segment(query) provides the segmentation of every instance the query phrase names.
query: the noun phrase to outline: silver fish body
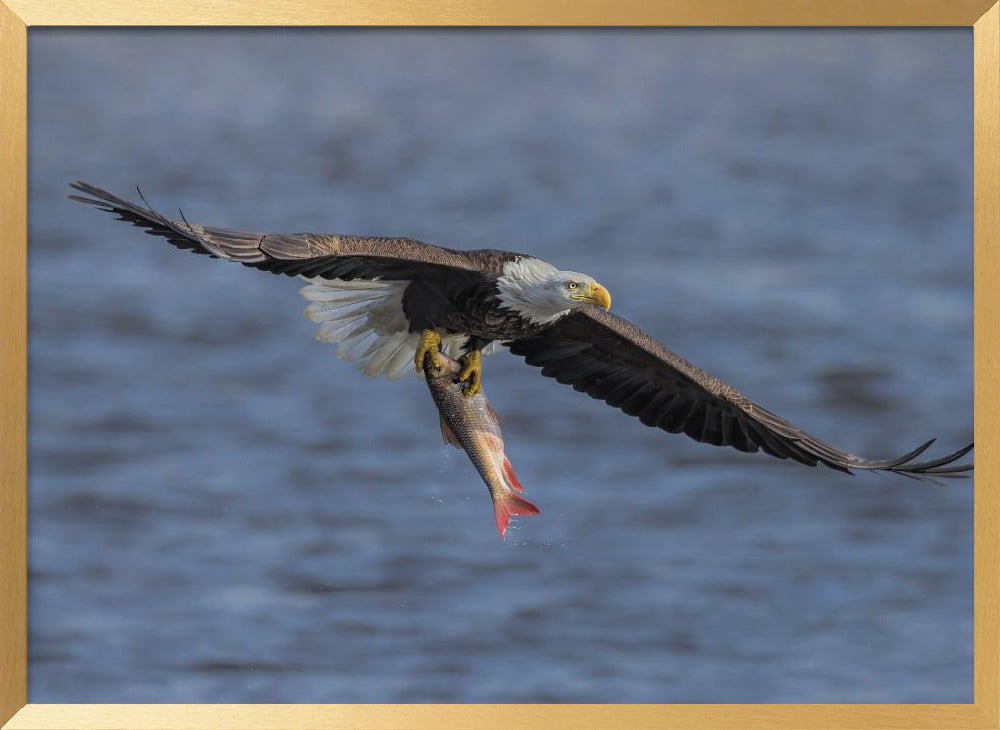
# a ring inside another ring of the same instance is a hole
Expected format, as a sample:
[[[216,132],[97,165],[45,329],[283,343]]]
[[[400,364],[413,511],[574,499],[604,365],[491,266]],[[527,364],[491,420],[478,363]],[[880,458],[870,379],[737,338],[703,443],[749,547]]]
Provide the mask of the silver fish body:
[[[432,366],[430,354],[425,357],[424,367],[428,388],[439,411],[442,436],[446,442],[464,450],[483,479],[492,498],[498,531],[503,538],[512,515],[538,514],[537,507],[517,494],[522,488],[504,451],[504,442],[498,416],[482,391],[468,398],[464,393],[464,386],[457,380],[461,364],[441,353],[441,367],[436,369]]]

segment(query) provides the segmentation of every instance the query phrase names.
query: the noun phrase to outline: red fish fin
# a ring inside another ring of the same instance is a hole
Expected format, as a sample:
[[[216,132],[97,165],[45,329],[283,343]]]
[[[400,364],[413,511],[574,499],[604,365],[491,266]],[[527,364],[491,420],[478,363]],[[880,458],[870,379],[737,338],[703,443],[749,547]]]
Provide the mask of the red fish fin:
[[[523,487],[519,482],[515,474],[511,463],[508,458],[504,455],[502,467],[502,470],[504,477],[512,488],[518,491],[523,491]]]
[[[508,493],[502,498],[494,501],[495,516],[497,525],[501,538],[505,538],[505,533],[511,516],[516,515],[524,515],[539,514],[538,508],[530,502],[512,493]]]
[[[461,443],[445,420],[443,416],[439,416],[439,423],[442,436],[445,443],[461,449],[462,447]]]

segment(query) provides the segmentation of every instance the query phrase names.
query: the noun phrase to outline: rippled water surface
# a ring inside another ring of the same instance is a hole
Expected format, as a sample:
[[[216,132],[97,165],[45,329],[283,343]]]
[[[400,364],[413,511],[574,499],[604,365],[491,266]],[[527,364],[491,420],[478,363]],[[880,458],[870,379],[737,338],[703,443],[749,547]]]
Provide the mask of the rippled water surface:
[[[463,456],[442,446],[432,402],[419,382],[368,380],[314,339],[295,281],[181,252],[65,197],[67,180],[82,178],[126,194],[139,184],[151,202],[196,221],[243,228],[401,234],[456,247],[511,247],[593,275],[613,292],[616,311],[771,409],[840,446],[874,457],[900,452],[933,435],[949,450],[972,438],[972,39],[969,31],[82,31],[30,31],[29,699],[34,702],[972,702],[972,480],[941,488],[889,476],[849,476],[706,446],[653,430],[540,375],[506,352],[486,360],[486,387],[503,420],[509,452],[529,496],[543,511],[498,540],[484,486]]]

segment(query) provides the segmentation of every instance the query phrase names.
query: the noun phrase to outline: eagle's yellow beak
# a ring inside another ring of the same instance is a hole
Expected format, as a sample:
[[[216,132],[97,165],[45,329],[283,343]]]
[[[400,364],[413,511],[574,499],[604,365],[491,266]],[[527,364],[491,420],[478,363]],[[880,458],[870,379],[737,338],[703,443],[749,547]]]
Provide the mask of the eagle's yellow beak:
[[[589,293],[582,297],[593,303],[602,307],[607,311],[611,308],[611,296],[607,289],[603,286],[595,282],[591,284]]]

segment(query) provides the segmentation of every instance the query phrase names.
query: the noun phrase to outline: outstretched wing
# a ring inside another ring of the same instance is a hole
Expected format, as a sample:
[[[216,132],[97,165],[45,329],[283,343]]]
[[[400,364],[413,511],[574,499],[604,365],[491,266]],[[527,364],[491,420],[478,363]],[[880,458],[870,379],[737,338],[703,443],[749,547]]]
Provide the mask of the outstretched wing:
[[[285,234],[269,234],[190,224],[185,220],[170,219],[156,211],[125,200],[107,191],[78,180],[70,186],[86,195],[69,195],[70,199],[90,204],[146,229],[147,233],[164,237],[175,246],[278,274],[346,280],[379,279],[408,280],[433,267],[499,275],[505,262],[520,255],[515,253],[488,249],[463,251],[439,247],[412,239],[303,233]]]
[[[638,418],[643,424],[674,433],[684,433],[699,442],[732,447],[745,452],[761,451],[783,459],[789,458],[812,467],[819,463],[849,473],[853,469],[889,471],[915,477],[955,477],[973,469],[972,464],[958,465],[954,463],[973,448],[972,444],[944,457],[915,463],[914,459],[931,446],[932,440],[897,458],[873,461],[844,452],[820,440],[744,397],[731,386],[703,371],[667,349],[629,322],[593,306],[573,313],[532,337],[507,343],[512,352],[525,357],[528,364],[541,367],[542,373]]]

